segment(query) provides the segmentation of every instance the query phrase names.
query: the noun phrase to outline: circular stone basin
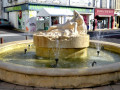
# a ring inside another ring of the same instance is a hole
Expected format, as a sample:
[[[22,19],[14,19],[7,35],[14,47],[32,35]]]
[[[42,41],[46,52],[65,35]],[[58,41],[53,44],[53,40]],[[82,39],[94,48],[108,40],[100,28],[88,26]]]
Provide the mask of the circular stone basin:
[[[20,41],[9,43],[5,43],[7,44],[0,45],[1,52],[0,53],[0,60],[1,58],[0,65],[0,79],[5,81],[17,84],[29,86],[43,87],[56,88],[75,88],[90,87],[95,86],[108,84],[114,81],[115,82],[120,79],[120,64],[119,62],[120,58],[119,54],[120,49],[119,44],[104,42],[100,42],[98,43],[102,43],[104,50],[102,50],[99,57],[97,57],[96,50],[92,48],[88,48],[88,60],[81,60],[75,61],[73,62],[72,60],[68,61],[63,60],[59,60],[58,67],[56,68],[52,68],[52,64],[53,66],[55,62],[54,60],[50,60],[44,59],[41,57],[36,57],[35,52],[35,50],[33,49],[29,49],[28,46],[28,45],[33,43],[32,40],[28,40],[30,41]],[[91,41],[90,43],[90,47],[94,47],[95,44],[93,43],[97,43],[99,41]],[[97,63],[93,68],[90,64],[94,61],[98,62]],[[28,51],[25,55],[24,53],[24,49],[28,47]],[[106,50],[108,50],[111,52],[105,51]],[[34,48],[34,47],[35,46],[31,46],[31,48],[33,47]],[[92,52],[92,57],[91,55]]]
[[[41,57],[36,55],[35,48],[32,43],[30,45],[28,42],[28,45],[20,45],[23,46],[12,50],[7,50],[9,51],[0,53],[0,60],[1,60],[5,62],[14,64],[18,65],[22,65],[27,67],[28,66],[39,68],[55,68],[55,57],[53,60],[51,57],[47,58]],[[77,68],[88,68],[92,67],[92,64],[95,60],[96,62],[97,63],[93,66],[101,66],[110,64],[118,62],[120,62],[120,55],[117,54],[109,51],[103,50],[101,51],[99,56],[97,56],[96,49],[94,48],[87,48],[87,56],[88,56],[87,58],[83,58],[79,59],[79,58],[76,60],[72,59],[72,58],[68,60],[64,59],[59,59],[57,66],[57,68],[67,69],[72,68],[70,69]],[[25,54],[24,49],[27,48],[27,52]],[[73,55],[73,57],[76,57],[76,55]],[[28,46],[31,45],[30,47]],[[56,53],[55,51],[54,53]]]

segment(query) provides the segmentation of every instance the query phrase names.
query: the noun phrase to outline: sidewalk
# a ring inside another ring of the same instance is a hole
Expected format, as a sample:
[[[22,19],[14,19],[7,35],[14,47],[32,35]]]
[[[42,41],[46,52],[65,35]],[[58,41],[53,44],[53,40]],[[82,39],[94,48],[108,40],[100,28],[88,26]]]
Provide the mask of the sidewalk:
[[[6,29],[2,28],[2,30],[0,27],[0,40],[2,38],[4,43],[14,41],[22,40],[26,40],[26,38],[29,39],[33,39],[32,34],[24,32],[18,31],[20,30],[10,29]]]

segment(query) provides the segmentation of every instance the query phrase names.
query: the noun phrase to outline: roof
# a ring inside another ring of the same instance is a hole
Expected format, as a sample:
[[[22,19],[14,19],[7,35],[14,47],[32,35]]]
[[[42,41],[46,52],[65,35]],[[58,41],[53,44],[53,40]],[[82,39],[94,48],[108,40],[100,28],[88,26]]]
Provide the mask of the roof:
[[[40,9],[38,14],[36,15],[39,16],[72,16],[73,14],[73,12],[71,10],[67,9],[53,8],[43,8],[41,9]]]

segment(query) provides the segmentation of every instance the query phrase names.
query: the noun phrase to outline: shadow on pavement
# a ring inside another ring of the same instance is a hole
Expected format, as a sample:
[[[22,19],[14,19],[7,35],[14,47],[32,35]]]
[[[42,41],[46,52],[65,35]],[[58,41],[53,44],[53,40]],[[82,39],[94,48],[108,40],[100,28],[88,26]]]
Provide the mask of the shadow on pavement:
[[[24,33],[22,32],[17,30],[16,28],[12,27],[0,27],[0,34],[13,33]]]

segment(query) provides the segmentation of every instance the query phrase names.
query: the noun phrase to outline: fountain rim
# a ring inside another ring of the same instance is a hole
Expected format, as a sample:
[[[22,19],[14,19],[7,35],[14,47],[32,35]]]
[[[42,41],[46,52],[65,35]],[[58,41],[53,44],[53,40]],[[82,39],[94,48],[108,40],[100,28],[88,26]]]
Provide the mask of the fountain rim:
[[[69,69],[53,68],[37,68],[29,66],[18,65],[2,61],[0,61],[0,68],[8,71],[20,73],[27,74],[37,75],[46,76],[79,76],[77,75],[81,76],[96,75],[110,73],[120,71],[120,62],[118,63],[110,64],[105,66],[101,66],[86,68],[78,69],[80,68]],[[27,43],[26,40],[21,40],[23,41],[16,41],[2,44],[1,46],[0,44],[0,49],[4,47],[5,47],[18,44],[24,44],[31,43],[34,41],[32,40],[27,40]],[[109,45],[110,46],[111,46],[115,47],[120,48],[120,44],[119,44],[108,42],[101,41],[101,42],[93,40],[90,40],[90,44],[91,42],[90,46],[91,48],[91,44],[95,43],[99,43],[98,42],[104,45],[105,50],[106,49],[105,47]],[[118,51],[120,54],[119,50]]]

